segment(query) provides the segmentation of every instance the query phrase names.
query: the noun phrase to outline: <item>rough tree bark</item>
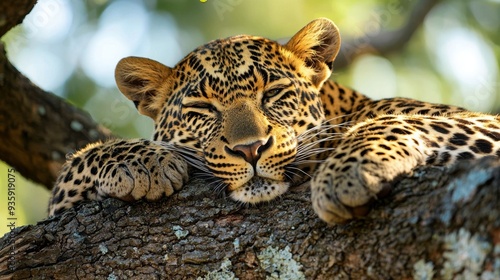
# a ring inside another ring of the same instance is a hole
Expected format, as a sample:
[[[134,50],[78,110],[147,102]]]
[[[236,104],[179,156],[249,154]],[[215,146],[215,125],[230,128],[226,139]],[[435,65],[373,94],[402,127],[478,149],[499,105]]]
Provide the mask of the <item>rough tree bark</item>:
[[[216,198],[211,190],[202,182],[195,182],[174,196],[157,203],[140,202],[131,204],[112,199],[84,204],[55,218],[41,222],[34,226],[18,228],[0,240],[0,279],[39,279],[43,278],[70,279],[186,279],[201,277],[208,279],[326,279],[431,279],[433,272],[435,279],[479,279],[499,279],[500,272],[500,161],[487,159],[472,165],[466,163],[450,168],[430,167],[419,169],[414,175],[400,182],[391,196],[380,202],[366,219],[337,226],[327,226],[314,215],[309,199],[309,191],[305,187],[296,189],[279,200],[250,207],[245,207],[223,198]]]
[[[1,18],[0,27],[0,37],[16,25],[21,23],[25,16],[32,10],[34,6],[37,1],[35,0],[19,0],[14,3],[9,1],[4,1],[0,2],[0,20]]]
[[[40,222],[36,225],[17,228],[0,239],[0,279],[38,279],[42,278],[71,279],[122,279],[134,277],[141,279],[191,279],[199,276],[211,279],[270,279],[316,279],[410,279],[452,278],[460,275],[467,279],[482,277],[486,279],[500,278],[500,161],[489,159],[472,164],[466,163],[450,168],[429,167],[420,169],[412,176],[398,183],[393,194],[378,203],[367,218],[339,226],[327,226],[316,217],[312,210],[307,186],[297,188],[279,200],[246,208],[225,198],[217,198],[203,182],[193,182],[171,198],[155,203],[141,203],[129,204],[112,199],[84,204],[58,217]],[[87,115],[76,111],[58,99],[44,93],[16,71],[3,56],[0,60],[1,69],[0,135],[5,136],[7,131],[10,140],[0,139],[0,146],[8,143],[10,150],[19,147],[55,151],[62,154],[82,142],[91,141],[91,128],[100,131]],[[11,17],[1,15],[9,24],[0,26],[1,35],[23,17],[22,8],[27,14],[35,1],[20,1],[14,5],[7,1],[0,1],[0,13],[21,15],[12,22]],[[45,139],[63,139],[40,145],[30,146],[32,140],[43,141],[20,129],[20,127],[48,134]],[[48,117],[65,124],[58,127],[43,127],[41,120]],[[84,126],[79,133],[71,129],[71,122],[75,118]],[[11,164],[16,160],[3,148],[0,157]],[[28,174],[28,178],[43,182],[51,179]],[[39,164],[27,159],[19,162],[21,166]],[[57,117],[57,112],[70,113],[68,118]],[[12,112],[14,108],[25,115],[22,119]],[[50,154],[36,155],[43,160],[51,159]],[[18,9],[16,13],[3,12],[13,8]],[[48,167],[46,172],[52,174],[54,167]],[[16,156],[22,158],[22,153],[18,150]],[[36,172],[26,168],[27,173]]]

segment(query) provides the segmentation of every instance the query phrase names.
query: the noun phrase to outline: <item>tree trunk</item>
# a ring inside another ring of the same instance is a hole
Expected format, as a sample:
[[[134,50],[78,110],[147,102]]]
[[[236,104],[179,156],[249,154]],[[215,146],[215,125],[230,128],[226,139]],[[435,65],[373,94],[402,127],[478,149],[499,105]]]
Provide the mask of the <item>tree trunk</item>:
[[[94,122],[87,113],[75,107],[56,96],[39,88],[25,77],[8,61],[2,44],[0,44],[0,158],[15,169],[25,177],[42,184],[50,189],[66,159],[66,154],[84,146],[88,143],[111,138],[111,134],[108,130]],[[0,27],[0,37],[23,19],[31,10],[36,2],[35,0],[24,0],[8,1],[2,0],[0,4],[0,16],[2,23]]]
[[[111,134],[108,130],[94,122],[87,113],[71,105],[55,95],[44,91],[32,83],[15,69],[6,58],[4,50],[0,44],[0,74],[3,78],[0,85],[0,152],[0,158],[13,167],[25,177],[51,188],[54,181],[60,171],[62,165],[66,160],[66,154],[83,147],[88,143],[111,138]]]
[[[473,164],[465,163],[450,168],[434,167],[422,168],[396,185],[394,192],[386,199],[379,201],[368,217],[344,225],[328,226],[317,218],[312,209],[307,187],[297,188],[279,200],[247,207],[224,198],[216,198],[211,190],[202,182],[193,182],[176,195],[157,203],[140,202],[131,204],[112,199],[84,204],[57,217],[37,224],[16,229],[0,240],[0,279],[54,278],[59,279],[129,279],[192,279],[200,276],[209,279],[269,279],[387,279],[431,279],[433,273],[436,278],[451,279],[460,275],[468,279],[492,279],[500,277],[500,162],[493,159],[486,159]]]
[[[0,14],[1,18],[0,31],[0,37],[2,36],[14,26],[21,23],[24,18],[33,8],[37,1],[35,0],[16,0],[15,2],[7,1],[0,1]]]

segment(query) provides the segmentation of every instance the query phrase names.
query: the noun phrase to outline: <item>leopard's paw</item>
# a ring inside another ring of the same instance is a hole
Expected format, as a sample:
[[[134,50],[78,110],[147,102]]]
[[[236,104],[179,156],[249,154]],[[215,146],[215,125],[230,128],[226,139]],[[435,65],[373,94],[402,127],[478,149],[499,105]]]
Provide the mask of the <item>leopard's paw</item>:
[[[371,209],[371,205],[374,200],[378,198],[383,197],[390,193],[395,182],[402,175],[410,171],[418,164],[417,159],[411,160],[401,160],[387,161],[379,155],[368,153],[362,156],[349,154],[343,155],[339,152],[326,160],[319,168],[313,178],[311,183],[313,208],[320,218],[330,224],[340,224],[352,219],[362,217],[367,215]]]
[[[95,143],[90,145],[74,154],[64,165],[53,190],[49,205],[49,216],[53,216],[58,214],[82,201],[89,200],[100,200],[106,197],[112,197],[129,201],[143,199],[156,200],[164,196],[170,196],[175,190],[179,190],[188,179],[188,167],[186,161],[176,152],[174,147],[145,140],[140,139],[136,140],[113,140],[103,143]]]
[[[107,162],[100,170],[98,177],[98,193],[103,196],[108,196],[128,201],[140,200],[144,198],[148,200],[157,200],[164,196],[171,196],[175,190],[179,190],[188,179],[188,167],[186,161],[179,156],[176,152],[169,149],[148,141],[147,144],[139,143],[132,148],[135,154],[140,156],[127,156],[122,160],[113,159]]]

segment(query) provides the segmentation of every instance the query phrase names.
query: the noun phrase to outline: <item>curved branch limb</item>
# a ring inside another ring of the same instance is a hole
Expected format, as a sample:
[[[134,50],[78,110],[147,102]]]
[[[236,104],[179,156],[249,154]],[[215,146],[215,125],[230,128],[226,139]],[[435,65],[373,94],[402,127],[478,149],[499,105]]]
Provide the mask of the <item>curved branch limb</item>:
[[[0,45],[0,109],[0,158],[27,178],[51,188],[65,159],[66,154],[91,142],[109,139],[112,135],[107,129],[95,123],[87,113],[73,106],[62,99],[50,93],[44,91],[32,83],[12,66],[6,56],[2,45]]]
[[[11,1],[0,1],[0,37],[2,37],[5,33],[18,24],[20,24],[24,18],[33,8],[37,1],[35,0],[16,0],[15,3]]]
[[[407,279],[431,273],[439,278],[446,274],[451,279],[487,273],[500,275],[500,268],[495,265],[500,259],[494,249],[500,232],[500,161],[486,159],[473,164],[469,162],[449,168],[429,167],[418,169],[414,175],[399,182],[392,195],[378,203],[367,218],[338,226],[327,226],[316,217],[310,204],[309,191],[300,189],[292,191],[279,200],[247,207],[226,199],[216,197],[203,181],[193,182],[179,193],[157,203],[145,202],[130,204],[112,199],[84,204],[57,217],[32,226],[18,228],[0,239],[0,279],[28,279],[32,278],[81,279],[131,278],[144,279],[191,279],[211,273],[212,277],[233,276],[242,279],[265,279],[269,276],[285,278],[293,273],[295,279],[348,279]],[[481,254],[467,259],[468,254]]]
[[[110,138],[111,134],[107,129],[96,124],[88,114],[50,93],[44,91],[32,83],[25,77],[8,61],[2,43],[0,45],[0,159],[12,166],[25,177],[46,186],[50,189],[65,159],[66,154],[89,143]],[[0,36],[4,35],[10,29],[21,22],[32,9],[37,1],[33,0],[16,0],[15,3],[11,1],[0,1]]]

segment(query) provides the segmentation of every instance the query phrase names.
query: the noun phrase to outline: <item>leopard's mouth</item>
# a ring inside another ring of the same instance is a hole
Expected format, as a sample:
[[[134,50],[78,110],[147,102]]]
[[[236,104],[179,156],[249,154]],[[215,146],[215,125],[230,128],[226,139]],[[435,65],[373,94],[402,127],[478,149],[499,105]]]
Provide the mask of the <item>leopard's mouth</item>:
[[[255,203],[272,200],[286,192],[290,186],[290,182],[274,180],[257,176],[255,176],[243,185],[238,188],[234,190],[230,191],[230,197],[235,200],[247,203]]]

